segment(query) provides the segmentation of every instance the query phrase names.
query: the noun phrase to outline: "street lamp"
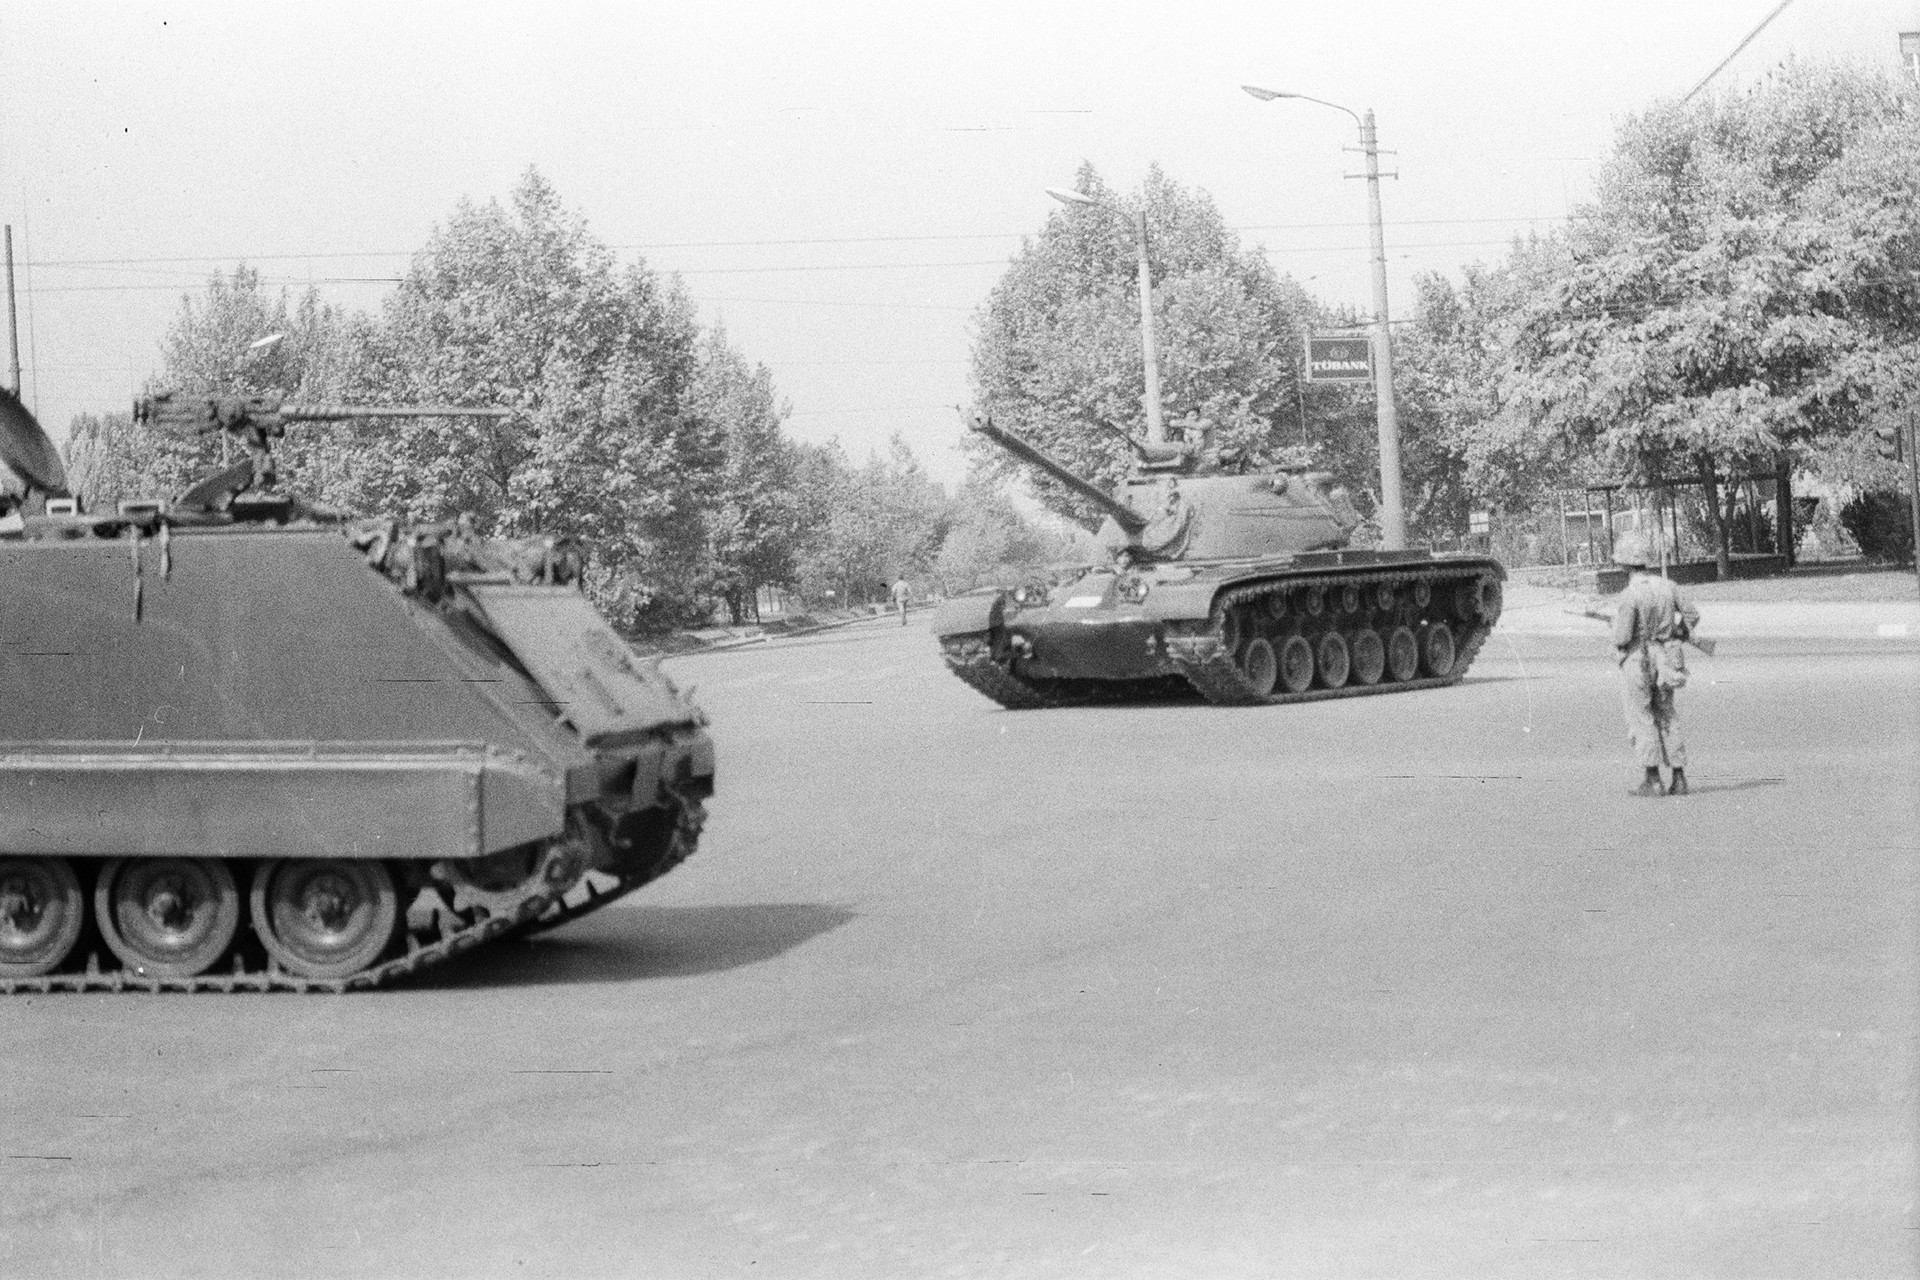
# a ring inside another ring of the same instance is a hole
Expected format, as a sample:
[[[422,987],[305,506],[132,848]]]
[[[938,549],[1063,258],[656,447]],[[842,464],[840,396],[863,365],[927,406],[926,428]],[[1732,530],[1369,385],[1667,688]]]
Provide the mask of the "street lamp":
[[[1366,157],[1372,258],[1374,375],[1381,474],[1381,521],[1384,548],[1398,551],[1406,547],[1399,435],[1393,389],[1383,226],[1380,202],[1378,152],[1374,116],[1370,108],[1362,115],[1338,104],[1301,94],[1243,85],[1244,91],[1258,100],[1297,99],[1335,108],[1354,118],[1360,129],[1361,149]]]
[[[1152,308],[1145,206],[1144,201],[1133,217],[1138,261],[1138,290],[1141,315],[1141,339],[1145,379],[1144,401],[1149,442],[1164,443],[1165,435],[1162,414],[1155,329]],[[1065,204],[1096,207],[1123,218],[1128,216],[1124,209],[1079,192],[1048,188],[1046,193]]]

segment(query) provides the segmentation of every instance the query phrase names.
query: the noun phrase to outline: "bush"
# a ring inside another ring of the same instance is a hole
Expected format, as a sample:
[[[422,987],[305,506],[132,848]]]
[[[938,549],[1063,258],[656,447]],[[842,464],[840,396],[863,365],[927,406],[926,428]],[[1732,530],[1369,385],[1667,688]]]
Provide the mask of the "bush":
[[[1870,561],[1912,564],[1914,555],[1914,532],[1908,496],[1890,489],[1862,493],[1840,509],[1840,521]]]

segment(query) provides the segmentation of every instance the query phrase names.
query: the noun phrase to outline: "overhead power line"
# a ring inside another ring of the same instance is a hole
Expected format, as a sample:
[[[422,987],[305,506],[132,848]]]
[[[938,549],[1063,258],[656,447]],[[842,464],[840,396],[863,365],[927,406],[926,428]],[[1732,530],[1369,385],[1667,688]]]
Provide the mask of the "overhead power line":
[[[321,261],[365,258],[411,258],[419,249],[397,250],[223,254],[49,260],[30,264],[42,268],[88,268],[236,262]],[[1033,231],[997,233],[654,242],[608,246],[617,251],[642,251],[675,248],[730,248],[1001,240],[1015,240],[1036,234]],[[1395,220],[1394,227],[1513,224],[1569,221],[1569,215],[1519,215],[1488,217]],[[1366,228],[1365,221],[1340,221],[1241,225],[1228,229],[1238,232],[1347,229]]]
[[[1788,7],[1792,0],[1780,0],[1779,4],[1762,19],[1732,51],[1690,90],[1683,99],[1683,103],[1690,101],[1728,65],[1782,12]]]

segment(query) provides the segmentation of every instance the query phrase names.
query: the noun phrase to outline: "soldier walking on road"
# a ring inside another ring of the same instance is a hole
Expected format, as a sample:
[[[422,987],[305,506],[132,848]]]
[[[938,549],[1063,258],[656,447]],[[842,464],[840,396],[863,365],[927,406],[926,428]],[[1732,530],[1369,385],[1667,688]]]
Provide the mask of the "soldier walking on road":
[[[907,606],[910,589],[908,584],[904,578],[899,578],[894,581],[891,588],[892,599],[900,615],[900,625],[904,627],[906,623]]]
[[[1643,781],[1629,793],[1636,796],[1687,795],[1686,750],[1678,720],[1674,694],[1687,681],[1682,645],[1699,621],[1699,613],[1670,580],[1646,572],[1651,558],[1646,534],[1631,531],[1617,540],[1613,560],[1633,570],[1614,617],[1613,641],[1622,675],[1623,707],[1633,752],[1644,771]],[[1663,764],[1670,769],[1670,780],[1663,788],[1660,769]]]

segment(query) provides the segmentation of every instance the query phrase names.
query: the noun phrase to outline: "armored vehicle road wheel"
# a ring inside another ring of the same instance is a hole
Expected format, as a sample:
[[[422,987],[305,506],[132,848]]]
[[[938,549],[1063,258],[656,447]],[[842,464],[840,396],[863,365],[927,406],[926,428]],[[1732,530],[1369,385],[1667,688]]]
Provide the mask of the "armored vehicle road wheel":
[[[1303,636],[1293,635],[1286,639],[1279,655],[1279,679],[1282,689],[1290,694],[1303,692],[1311,686],[1315,669],[1315,659],[1313,647]]]
[[[1377,631],[1367,628],[1354,632],[1349,641],[1352,668],[1351,677],[1356,684],[1369,686],[1379,683],[1385,670],[1386,662],[1385,644]]]
[[[1256,638],[1247,645],[1242,662],[1242,671],[1253,692],[1260,697],[1266,697],[1272,693],[1278,677],[1278,661],[1271,643],[1266,638]]]
[[[1346,684],[1350,671],[1350,653],[1345,640],[1339,633],[1330,631],[1322,637],[1317,647],[1317,668],[1319,677],[1325,688],[1334,689],[1342,687]]]
[[[102,870],[95,887],[95,918],[104,942],[129,970],[143,977],[190,978],[209,969],[232,944],[240,921],[240,900],[235,882],[225,863],[218,859],[161,858],[113,859]]]
[[[1394,682],[1404,682],[1412,680],[1418,674],[1420,651],[1418,640],[1410,627],[1400,626],[1393,629],[1386,642],[1388,674]]]
[[[1455,659],[1455,648],[1452,631],[1444,622],[1434,624],[1426,631],[1422,645],[1422,660],[1429,674],[1436,677],[1444,677],[1451,673]]]
[[[65,858],[0,857],[0,978],[29,978],[49,973],[66,959],[80,935],[84,919],[84,897],[76,875]]]
[[[345,978],[374,963],[392,940],[399,915],[396,889],[386,866],[376,861],[332,859],[289,859],[261,863],[254,875],[250,897],[254,927],[270,956],[288,971],[306,978],[330,979]]]

